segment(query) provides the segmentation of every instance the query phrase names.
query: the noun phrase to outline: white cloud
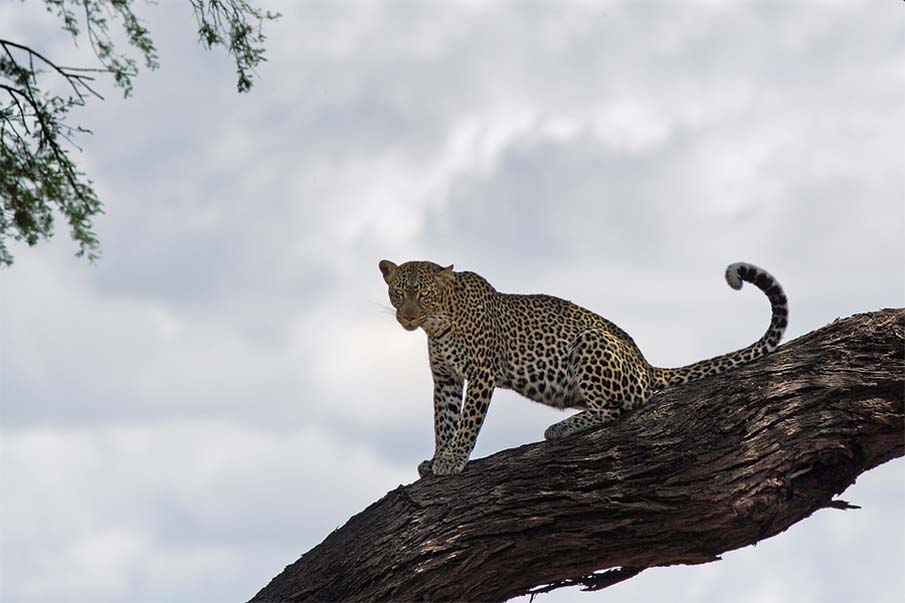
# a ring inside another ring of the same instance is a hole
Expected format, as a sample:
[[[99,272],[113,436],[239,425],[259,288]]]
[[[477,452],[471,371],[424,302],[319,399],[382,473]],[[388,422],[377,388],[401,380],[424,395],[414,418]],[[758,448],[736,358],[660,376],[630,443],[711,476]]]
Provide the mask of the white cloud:
[[[115,600],[154,601],[163,597],[197,601],[233,600],[253,594],[258,582],[265,583],[280,562],[319,542],[324,535],[391,488],[415,477],[414,467],[400,468],[378,460],[371,450],[351,442],[333,439],[314,429],[301,428],[279,433],[208,421],[187,421],[110,427],[27,429],[2,436],[4,489],[0,543],[4,559],[3,599],[19,601]]]

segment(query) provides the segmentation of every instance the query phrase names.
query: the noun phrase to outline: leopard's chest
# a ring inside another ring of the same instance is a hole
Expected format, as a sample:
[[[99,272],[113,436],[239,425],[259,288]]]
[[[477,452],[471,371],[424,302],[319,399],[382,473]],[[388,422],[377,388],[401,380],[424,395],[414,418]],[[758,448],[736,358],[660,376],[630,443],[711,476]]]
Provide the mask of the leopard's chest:
[[[441,368],[442,372],[453,375],[464,380],[468,371],[468,358],[473,355],[458,339],[451,334],[446,337],[429,339],[429,355],[432,366]]]

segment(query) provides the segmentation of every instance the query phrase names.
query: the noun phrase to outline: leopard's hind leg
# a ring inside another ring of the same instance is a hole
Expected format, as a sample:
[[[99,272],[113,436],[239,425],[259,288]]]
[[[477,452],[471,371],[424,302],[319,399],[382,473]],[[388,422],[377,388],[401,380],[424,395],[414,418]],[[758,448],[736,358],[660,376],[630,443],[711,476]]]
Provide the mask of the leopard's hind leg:
[[[572,370],[575,405],[586,409],[548,427],[544,435],[546,439],[557,439],[605,425],[617,419],[623,412],[643,403],[649,396],[651,380],[650,368],[633,343],[628,342],[605,330],[590,330],[582,333],[575,342],[569,360]]]

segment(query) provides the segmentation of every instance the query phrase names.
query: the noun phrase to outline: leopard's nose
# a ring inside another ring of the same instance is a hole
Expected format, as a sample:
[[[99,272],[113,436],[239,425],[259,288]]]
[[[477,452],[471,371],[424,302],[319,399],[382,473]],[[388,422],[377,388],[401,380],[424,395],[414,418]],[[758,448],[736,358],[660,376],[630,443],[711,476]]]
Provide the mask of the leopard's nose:
[[[407,319],[403,317],[399,317],[399,323],[407,330],[415,330],[420,325],[416,319]]]
[[[403,327],[410,329],[414,327],[417,321],[418,317],[417,313],[411,311],[411,309],[402,307],[397,311],[397,319]]]

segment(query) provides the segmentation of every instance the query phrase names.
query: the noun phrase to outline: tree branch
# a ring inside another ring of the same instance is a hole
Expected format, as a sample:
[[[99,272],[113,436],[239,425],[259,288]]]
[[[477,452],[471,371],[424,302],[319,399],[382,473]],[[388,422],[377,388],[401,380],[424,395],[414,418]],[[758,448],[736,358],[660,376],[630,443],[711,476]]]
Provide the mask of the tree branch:
[[[77,96],[81,104],[84,104],[85,98],[84,93],[79,89],[79,85],[83,86],[84,88],[99,99],[103,100],[103,96],[98,93],[85,83],[91,81],[95,78],[73,72],[78,71],[84,72],[93,71],[105,72],[109,70],[87,69],[83,69],[64,67],[58,65],[40,53],[27,46],[10,41],[11,40],[0,39],[0,45],[10,59],[16,64],[18,63],[10,52],[8,47],[12,47],[26,52],[30,59],[37,58],[64,78],[65,78]],[[33,76],[37,73],[33,65],[28,69]]]
[[[772,354],[730,373],[662,393],[615,425],[561,441],[530,444],[471,462],[460,476],[426,478],[394,490],[356,516],[272,580],[251,601],[454,600],[497,601],[572,585],[596,590],[632,577],[648,567],[711,562],[721,554],[775,535],[822,508],[858,508],[833,497],[847,488],[861,473],[905,453],[905,309],[894,309],[853,316],[833,323],[785,345]]]

